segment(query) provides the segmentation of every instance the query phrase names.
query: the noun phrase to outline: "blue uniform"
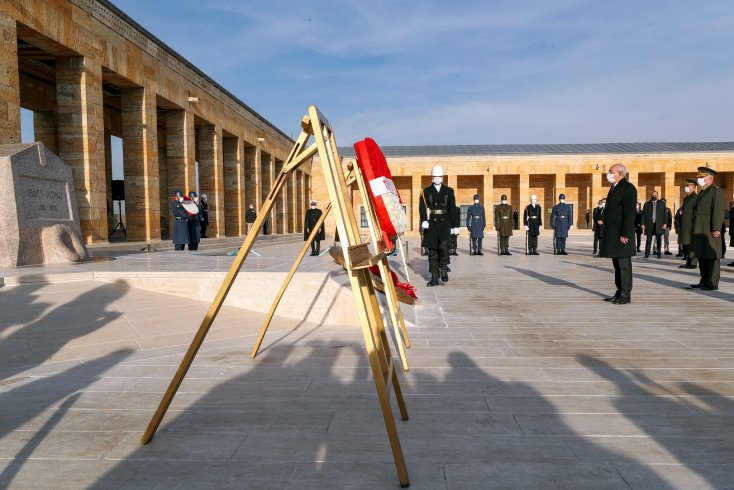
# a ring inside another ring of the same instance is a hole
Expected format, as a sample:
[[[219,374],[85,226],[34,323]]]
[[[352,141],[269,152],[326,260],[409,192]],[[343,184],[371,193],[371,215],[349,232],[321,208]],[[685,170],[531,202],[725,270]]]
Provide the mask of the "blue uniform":
[[[481,255],[482,245],[482,240],[484,236],[484,230],[486,226],[486,219],[485,210],[482,205],[476,203],[468,207],[466,218],[466,226],[469,232],[471,241],[470,254],[473,255]]]
[[[566,239],[573,222],[573,211],[571,205],[564,203],[560,203],[555,205],[552,209],[550,225],[552,229],[554,229],[556,240],[556,248],[559,253],[565,255],[565,249]]]

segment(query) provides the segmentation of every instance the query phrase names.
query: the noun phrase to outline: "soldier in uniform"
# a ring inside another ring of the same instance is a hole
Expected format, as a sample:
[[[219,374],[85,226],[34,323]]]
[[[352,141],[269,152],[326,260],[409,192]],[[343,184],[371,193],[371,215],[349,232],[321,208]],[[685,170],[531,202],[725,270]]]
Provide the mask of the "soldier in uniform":
[[[482,242],[484,235],[484,231],[486,224],[485,208],[480,204],[479,195],[475,193],[474,198],[474,204],[467,209],[466,226],[470,235],[470,255],[484,255],[482,251]]]
[[[565,203],[565,194],[561,193],[559,196],[559,204],[556,204],[552,209],[550,226],[555,232],[557,255],[568,255],[566,251],[566,240],[572,227],[573,219],[573,214],[572,207],[568,204]]]
[[[173,241],[175,250],[180,251],[184,250],[189,241],[188,221],[190,217],[186,212],[181,203],[183,199],[183,193],[179,190],[175,190],[172,194],[171,211],[174,218],[174,225],[172,241]]]
[[[432,287],[440,284],[439,279],[444,282],[448,282],[449,243],[451,234],[458,234],[458,222],[455,222],[455,215],[453,211],[456,206],[454,191],[449,187],[443,185],[444,173],[443,166],[434,166],[432,170],[432,183],[422,191],[419,207],[420,220],[423,231],[422,246],[428,249],[429,271],[432,277],[426,286]]]
[[[247,210],[245,215],[246,229],[246,233],[249,234],[252,227],[257,218],[257,214],[254,208],[254,204],[250,204]]]
[[[209,238],[206,234],[207,227],[209,223],[208,214],[208,199],[206,194],[202,194],[200,201],[198,204],[200,208],[201,212],[201,221],[200,219],[201,234],[200,232],[202,238]]]
[[[698,258],[701,279],[698,284],[691,285],[689,289],[699,289],[705,291],[718,290],[718,285],[720,274],[720,260],[722,256],[721,230],[723,225],[726,209],[725,194],[723,190],[712,184],[717,171],[707,167],[698,167],[697,183],[701,188],[694,206],[691,251]]]
[[[190,191],[187,196],[199,206],[199,213],[195,216],[190,215],[187,224],[188,225],[189,239],[188,250],[197,250],[202,237],[202,230],[201,225],[203,222],[203,212],[196,192]]]
[[[696,269],[698,266],[698,260],[691,254],[691,244],[693,225],[693,212],[697,199],[697,185],[696,181],[690,179],[686,179],[685,191],[687,194],[682,203],[681,208],[681,224],[679,238],[680,243],[682,247],[682,254],[686,261],[684,265],[678,267],[688,269]]]
[[[310,209],[307,210],[305,215],[304,230],[304,241],[308,240],[308,238],[311,232],[317,224],[322,214],[321,210],[317,208],[317,202],[313,200],[310,203]],[[325,239],[325,229],[323,223],[322,223],[321,227],[311,244],[311,256],[318,256],[320,252],[320,241]]]
[[[537,250],[538,244],[538,238],[542,225],[542,213],[541,206],[537,204],[537,195],[531,195],[531,203],[525,207],[523,221],[528,238],[528,255],[539,255]]]
[[[642,220],[642,229],[646,236],[646,242],[644,258],[649,258],[652,241],[654,235],[656,242],[657,258],[661,258],[662,250],[661,245],[663,232],[667,227],[665,209],[665,205],[658,201],[658,192],[652,191],[650,200],[645,203],[643,207]]]
[[[603,217],[605,205],[605,200],[601,199],[598,203],[598,207],[593,211],[593,218],[592,229],[594,234],[593,247],[593,253],[595,257],[598,257],[598,244],[600,240],[603,235],[603,225],[604,227]]]
[[[631,291],[633,282],[631,257],[635,254],[636,247],[634,238],[637,191],[636,187],[625,179],[627,171],[624,165],[616,164],[611,166],[607,174],[607,180],[612,184],[607,197],[602,219],[604,223],[604,233],[601,239],[599,251],[601,256],[612,259],[615,273],[615,281],[616,291],[614,295],[603,299],[618,305],[623,305],[631,302]]]
[[[513,211],[511,207],[507,202],[507,195],[501,195],[501,204],[495,208],[494,219],[494,227],[498,234],[500,245],[500,255],[512,255],[509,251],[509,237],[513,235],[512,231],[513,227],[512,217]]]

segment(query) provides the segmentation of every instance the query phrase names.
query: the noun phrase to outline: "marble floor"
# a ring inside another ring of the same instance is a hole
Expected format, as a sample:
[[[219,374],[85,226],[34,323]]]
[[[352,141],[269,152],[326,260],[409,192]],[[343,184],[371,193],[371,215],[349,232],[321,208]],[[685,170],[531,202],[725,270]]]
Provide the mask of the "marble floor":
[[[468,256],[467,240],[462,238],[447,286],[425,287],[425,259],[419,256],[416,238],[409,238],[411,282],[418,287],[419,303],[403,310],[410,321],[409,372],[399,374],[411,420],[397,423],[413,489],[559,488],[587,489],[734,488],[734,267],[723,266],[719,291],[707,293],[682,289],[697,280],[697,272],[678,269],[679,259],[633,259],[634,285],[631,305],[618,306],[601,301],[614,290],[611,260],[591,257],[590,234],[579,231],[569,239],[569,256],[553,256],[549,235],[541,237],[541,256],[525,256],[522,237],[512,238],[510,258],[494,254],[494,237],[485,239],[485,257]],[[224,306],[151,444],[143,446],[139,440],[207,308],[206,302],[96,281],[94,270],[202,270],[225,269],[232,260],[222,248],[183,255],[167,252],[121,255],[116,260],[50,270],[0,271],[6,285],[0,289],[0,488],[26,489],[131,488],[376,489],[399,487],[359,327],[352,325],[321,325],[277,317],[255,361],[247,356],[265,315]],[[287,243],[262,248],[260,257],[249,258],[243,273],[287,268],[301,244]],[[306,258],[303,268],[337,269],[328,256]]]

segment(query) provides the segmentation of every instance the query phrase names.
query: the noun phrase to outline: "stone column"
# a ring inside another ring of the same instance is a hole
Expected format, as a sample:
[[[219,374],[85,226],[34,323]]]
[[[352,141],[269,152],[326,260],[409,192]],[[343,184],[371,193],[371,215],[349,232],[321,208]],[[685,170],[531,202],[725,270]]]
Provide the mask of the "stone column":
[[[160,238],[160,212],[157,123],[156,100],[156,91],[146,83],[146,87],[123,88],[121,98],[121,113],[123,148],[123,158],[125,173],[125,196],[127,239],[131,241],[146,241]]]
[[[263,156],[263,165],[267,165],[268,179],[268,185],[263,187],[263,192],[266,197],[269,194],[273,187],[276,175],[275,168],[275,160],[274,155],[268,154],[267,157]],[[278,204],[278,198],[276,198],[274,205],[271,209],[269,220],[270,225],[269,230],[271,234],[277,233],[276,228],[276,215]]]
[[[296,179],[296,196],[295,200],[296,218],[296,223],[295,232],[303,232],[304,226],[305,213],[304,209],[305,205],[305,184],[304,173],[300,170],[295,171]]]
[[[245,201],[245,177],[243,155],[243,141],[239,138],[226,136],[223,140],[223,156],[224,186],[225,232],[226,236],[240,236],[245,234],[245,211],[248,205]]]
[[[604,182],[606,182],[606,170],[604,172],[598,171],[592,171],[591,176],[592,176],[591,189],[591,197],[589,205],[592,211],[593,216],[593,209],[597,207],[597,204],[600,199],[605,198],[608,192],[609,188],[604,188]]]
[[[54,153],[58,154],[58,143],[56,117],[54,111],[33,111],[34,135],[34,139],[41,142]]]
[[[455,190],[455,194],[458,187],[458,175],[452,173],[446,176],[448,177],[446,184],[449,188],[450,187]]]
[[[159,177],[159,205],[161,234],[159,238],[166,240],[171,238],[171,228],[173,227],[172,218],[170,214],[170,206],[171,200],[170,191],[168,187],[168,181],[169,177],[168,173],[167,152],[167,148],[165,144],[167,137],[159,133],[158,159]]]
[[[674,208],[674,203],[677,209],[680,192],[676,192],[675,179],[675,172],[666,172],[664,175],[664,186],[661,193],[660,198],[665,198],[667,206],[671,208],[671,212]]]
[[[246,206],[253,204],[258,212],[262,202],[262,196],[261,161],[261,152],[259,148],[247,145],[244,149],[245,177],[245,196]]]
[[[637,201],[644,203],[645,201],[644,196],[644,192],[641,192],[639,188],[639,173],[637,169],[632,169],[628,168],[627,180],[634,185],[638,190],[638,196]],[[640,199],[640,197],[641,196],[644,198]]]
[[[275,206],[275,211],[274,232],[280,234],[284,234],[287,228],[286,223],[287,218],[286,213],[287,191],[287,180],[276,199]],[[272,178],[271,179],[271,188],[281,172],[284,162],[278,159],[273,158],[274,161]]]
[[[292,172],[287,176],[286,189],[287,198],[286,203],[286,212],[287,226],[286,233],[295,233],[295,222],[296,214],[295,207],[296,195],[295,191],[296,187],[296,172]]]
[[[487,223],[486,230],[492,229],[494,221],[494,214],[493,210],[494,198],[493,196],[494,192],[494,188],[493,181],[494,177],[490,172],[486,172],[483,176],[483,190],[481,200],[485,209],[486,223]]]
[[[104,136],[103,102],[102,91],[102,69],[99,63],[89,58],[73,56],[56,58],[57,119],[59,156],[71,166],[73,173],[82,234],[86,242],[106,241],[108,232],[107,219]]]
[[[411,214],[413,215],[408,217],[411,226],[411,230],[420,232],[421,226],[419,208],[421,200],[422,184],[422,172],[413,172],[411,175],[411,193],[412,199]]]
[[[524,168],[519,175],[519,204],[517,208],[519,213],[519,218],[518,222],[521,230],[524,230],[522,222],[523,218],[524,209],[530,202],[530,190],[529,173]]]
[[[17,29],[15,19],[0,13],[0,144],[14,144],[21,143],[20,91],[17,45]]]
[[[195,189],[195,130],[193,114],[181,109],[182,110],[166,110],[166,140],[167,156],[166,160],[167,188],[167,207],[170,207],[170,196],[175,189],[184,192]],[[169,236],[172,236],[172,229],[174,225],[174,221],[170,215],[170,210],[166,210],[169,220]]]
[[[209,224],[207,228],[207,236],[216,237],[224,236],[225,232],[224,199],[224,180],[221,127],[209,124],[201,127],[199,131],[199,186],[201,194],[206,194],[208,198],[208,214]]]
[[[105,182],[106,202],[108,226],[110,230],[117,224],[115,221],[115,203],[112,198],[112,161],[111,140],[112,134],[106,127],[104,131],[105,151]]]

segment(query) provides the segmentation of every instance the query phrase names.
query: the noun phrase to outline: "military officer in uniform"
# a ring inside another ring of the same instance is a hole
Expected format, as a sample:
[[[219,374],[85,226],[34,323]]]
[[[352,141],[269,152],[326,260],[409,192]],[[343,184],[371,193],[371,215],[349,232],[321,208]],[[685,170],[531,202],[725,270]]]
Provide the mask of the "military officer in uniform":
[[[633,282],[631,257],[636,254],[635,239],[634,240],[637,191],[636,187],[626,180],[627,169],[621,164],[616,164],[611,166],[607,174],[607,180],[612,184],[607,197],[603,215],[604,227],[604,233],[601,238],[599,251],[601,257],[612,258],[615,275],[615,281],[616,291],[614,295],[603,299],[614,304],[623,305],[631,302],[631,291]]]
[[[201,225],[204,219],[203,213],[203,209],[201,206],[196,192],[190,191],[187,196],[199,206],[199,213],[195,216],[189,216],[188,223],[189,240],[188,249],[190,250],[197,250],[202,237],[202,230]]]
[[[707,167],[698,167],[697,184],[702,188],[698,195],[694,206],[691,251],[698,258],[701,279],[698,284],[691,285],[689,289],[699,289],[705,291],[718,290],[718,285],[720,274],[720,260],[722,256],[722,248],[721,231],[726,210],[725,194],[723,190],[713,184],[716,171]]]
[[[317,208],[317,202],[313,200],[310,203],[310,207],[306,212],[304,226],[304,241],[308,240],[311,232],[317,224],[322,214],[321,210]],[[314,238],[311,244],[311,256],[318,256],[320,252],[320,241],[325,239],[325,229],[323,223],[322,224],[319,231]]]
[[[538,244],[538,238],[542,225],[542,213],[541,206],[537,204],[537,195],[531,195],[531,203],[525,207],[523,221],[528,238],[528,255],[539,255],[537,250]]]
[[[496,207],[494,215],[494,227],[498,234],[500,245],[500,255],[512,255],[509,251],[509,237],[513,235],[513,220],[512,216],[513,212],[512,207],[507,202],[507,195],[501,195],[501,204]]]
[[[598,258],[598,244],[600,240],[603,235],[603,216],[605,205],[605,200],[601,199],[598,203],[598,207],[593,211],[593,220],[592,229],[594,234],[593,245],[593,255]]]
[[[552,209],[550,224],[555,233],[557,255],[568,255],[566,251],[566,241],[573,222],[573,214],[572,207],[565,202],[565,194],[561,193],[559,196],[559,204],[556,204]]]
[[[189,244],[189,239],[188,222],[190,217],[183,207],[181,203],[183,199],[183,193],[179,190],[175,190],[172,194],[171,211],[174,218],[174,226],[172,239],[175,250],[180,251],[184,250],[186,245]]]
[[[432,170],[432,184],[423,190],[420,198],[419,211],[422,230],[423,228],[422,246],[428,249],[429,271],[432,277],[426,286],[432,287],[440,284],[439,279],[444,282],[448,282],[449,243],[451,234],[458,234],[458,224],[455,220],[455,215],[453,211],[456,206],[454,191],[449,187],[443,185],[444,173],[443,166],[434,166]]]
[[[480,196],[476,193],[474,196],[474,204],[467,209],[466,222],[466,226],[470,235],[470,255],[484,255],[482,251],[482,242],[484,235],[484,231],[486,224],[485,208],[480,203]]]
[[[696,269],[698,266],[698,261],[696,257],[691,254],[691,244],[693,225],[693,213],[697,198],[697,182],[694,180],[686,179],[685,191],[687,195],[684,199],[681,206],[681,222],[679,240],[682,247],[682,254],[686,261],[684,265],[678,267],[688,269]]]

